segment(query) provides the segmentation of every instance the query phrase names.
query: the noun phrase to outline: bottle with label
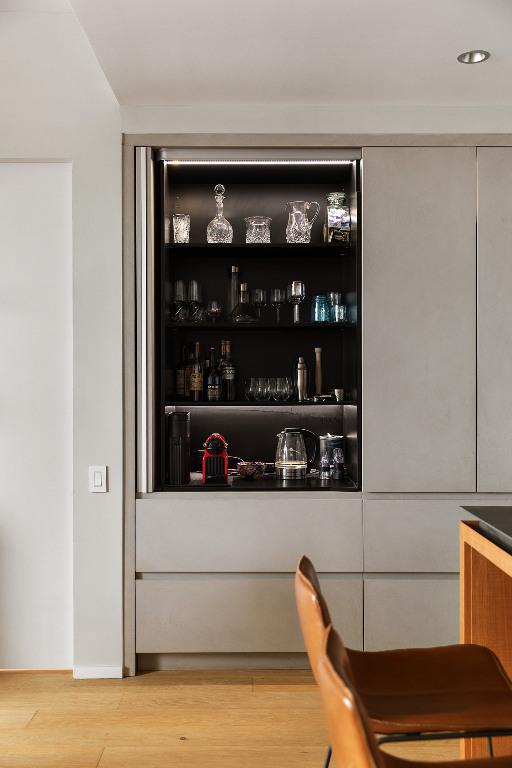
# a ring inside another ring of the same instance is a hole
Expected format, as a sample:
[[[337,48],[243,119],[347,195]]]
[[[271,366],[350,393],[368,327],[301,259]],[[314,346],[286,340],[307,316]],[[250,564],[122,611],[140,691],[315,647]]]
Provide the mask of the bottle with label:
[[[215,349],[211,347],[206,388],[206,398],[208,402],[216,402],[221,401],[222,395],[222,380],[218,365],[217,364],[215,358]]]
[[[187,363],[185,367],[184,386],[185,396],[185,400],[191,400],[190,382],[192,370],[194,362],[194,350],[191,345],[187,345],[188,351],[187,359]]]
[[[185,370],[187,361],[186,360],[187,347],[184,343],[181,348],[181,357],[180,362],[176,370],[175,391],[175,396],[176,400],[185,400]]]
[[[194,359],[190,376],[190,392],[191,400],[197,402],[203,400],[203,365],[200,358],[200,343],[196,340],[194,350]]]
[[[222,400],[226,402],[232,402],[236,400],[236,384],[235,377],[236,373],[234,364],[231,358],[231,342],[227,340],[225,342],[225,352],[224,365],[222,369]]]
[[[326,216],[324,226],[324,242],[340,242],[348,244],[350,241],[350,231],[351,225],[350,214],[350,210],[345,192],[332,192],[327,195],[327,201]]]

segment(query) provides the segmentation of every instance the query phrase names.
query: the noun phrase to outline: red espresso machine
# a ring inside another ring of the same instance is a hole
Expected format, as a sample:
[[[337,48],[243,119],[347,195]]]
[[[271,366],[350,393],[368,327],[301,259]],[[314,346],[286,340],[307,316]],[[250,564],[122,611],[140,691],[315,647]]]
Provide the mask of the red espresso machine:
[[[204,450],[202,462],[202,484],[223,485],[228,484],[228,464],[227,441],[220,433],[212,433],[206,440],[203,445]]]

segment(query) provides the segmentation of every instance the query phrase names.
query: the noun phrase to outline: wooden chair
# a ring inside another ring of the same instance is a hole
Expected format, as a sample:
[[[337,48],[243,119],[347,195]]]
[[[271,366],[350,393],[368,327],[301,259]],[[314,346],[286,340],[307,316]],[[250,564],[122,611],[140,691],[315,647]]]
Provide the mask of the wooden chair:
[[[488,649],[478,645],[457,645],[434,648],[397,650],[377,652],[363,652],[345,648],[340,639],[339,662],[343,668],[345,677],[356,689],[367,711],[374,732],[381,734],[379,742],[486,737],[488,741],[490,754],[492,754],[492,737],[512,734],[512,685],[496,655]],[[296,601],[304,640],[314,677],[318,681],[318,658],[322,651],[326,628],[332,623],[313,563],[304,555],[297,566],[295,582]],[[325,765],[329,765],[331,754],[329,749]]]
[[[432,768],[433,763],[406,760],[388,755],[379,748],[362,700],[346,676],[344,662],[346,653],[339,637],[332,627],[328,627],[324,634],[323,649],[318,653],[317,677],[336,765],[342,768]],[[512,768],[512,756],[508,757],[488,758],[475,760],[435,762],[436,768]]]

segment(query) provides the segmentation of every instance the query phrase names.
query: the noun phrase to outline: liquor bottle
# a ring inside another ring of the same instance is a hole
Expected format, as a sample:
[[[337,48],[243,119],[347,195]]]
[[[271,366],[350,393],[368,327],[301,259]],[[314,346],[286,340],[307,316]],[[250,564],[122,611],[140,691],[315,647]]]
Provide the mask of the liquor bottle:
[[[222,373],[225,365],[226,345],[226,340],[221,340],[221,349],[219,358],[217,362],[217,368],[222,379]]]
[[[184,388],[185,396],[185,400],[191,399],[190,382],[191,376],[194,360],[194,351],[192,345],[187,345],[188,350],[187,363],[185,367]]]
[[[259,318],[258,317],[256,308],[250,301],[249,292],[247,283],[241,283],[240,286],[239,300],[231,315],[232,321],[236,323],[248,323],[257,322]]]
[[[187,347],[184,343],[181,348],[181,357],[180,362],[176,370],[176,374],[175,393],[176,400],[185,400],[185,370],[187,361],[186,360]]]
[[[221,401],[222,395],[222,378],[217,364],[215,358],[215,349],[211,347],[210,354],[209,367],[207,379],[207,390],[206,399],[210,402],[216,402]]]
[[[207,226],[207,243],[231,243],[233,238],[233,228],[223,214],[223,206],[225,187],[221,184],[217,184],[214,189],[214,193],[217,209],[217,214]]]
[[[226,339],[225,346],[225,358],[224,365],[222,369],[222,400],[228,402],[232,402],[236,400],[235,366],[231,358],[231,342]]]
[[[200,343],[196,340],[194,351],[194,359],[190,377],[190,394],[192,401],[197,402],[203,400],[203,365],[200,358]]]
[[[350,243],[350,230],[351,226],[350,209],[347,200],[346,192],[334,192],[327,194],[327,201],[326,216],[324,226],[324,242],[337,242]]]
[[[234,309],[238,302],[239,294],[239,266],[231,266],[229,287],[228,294],[228,307],[227,305],[228,316],[230,317]]]

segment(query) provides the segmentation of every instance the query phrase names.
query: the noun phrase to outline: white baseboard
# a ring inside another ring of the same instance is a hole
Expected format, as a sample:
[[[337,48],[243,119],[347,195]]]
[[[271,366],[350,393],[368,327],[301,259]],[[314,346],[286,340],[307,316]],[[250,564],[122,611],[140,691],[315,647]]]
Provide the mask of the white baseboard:
[[[112,666],[75,666],[73,669],[73,677],[76,679],[90,679],[113,678],[123,678],[123,671],[122,667]]]

